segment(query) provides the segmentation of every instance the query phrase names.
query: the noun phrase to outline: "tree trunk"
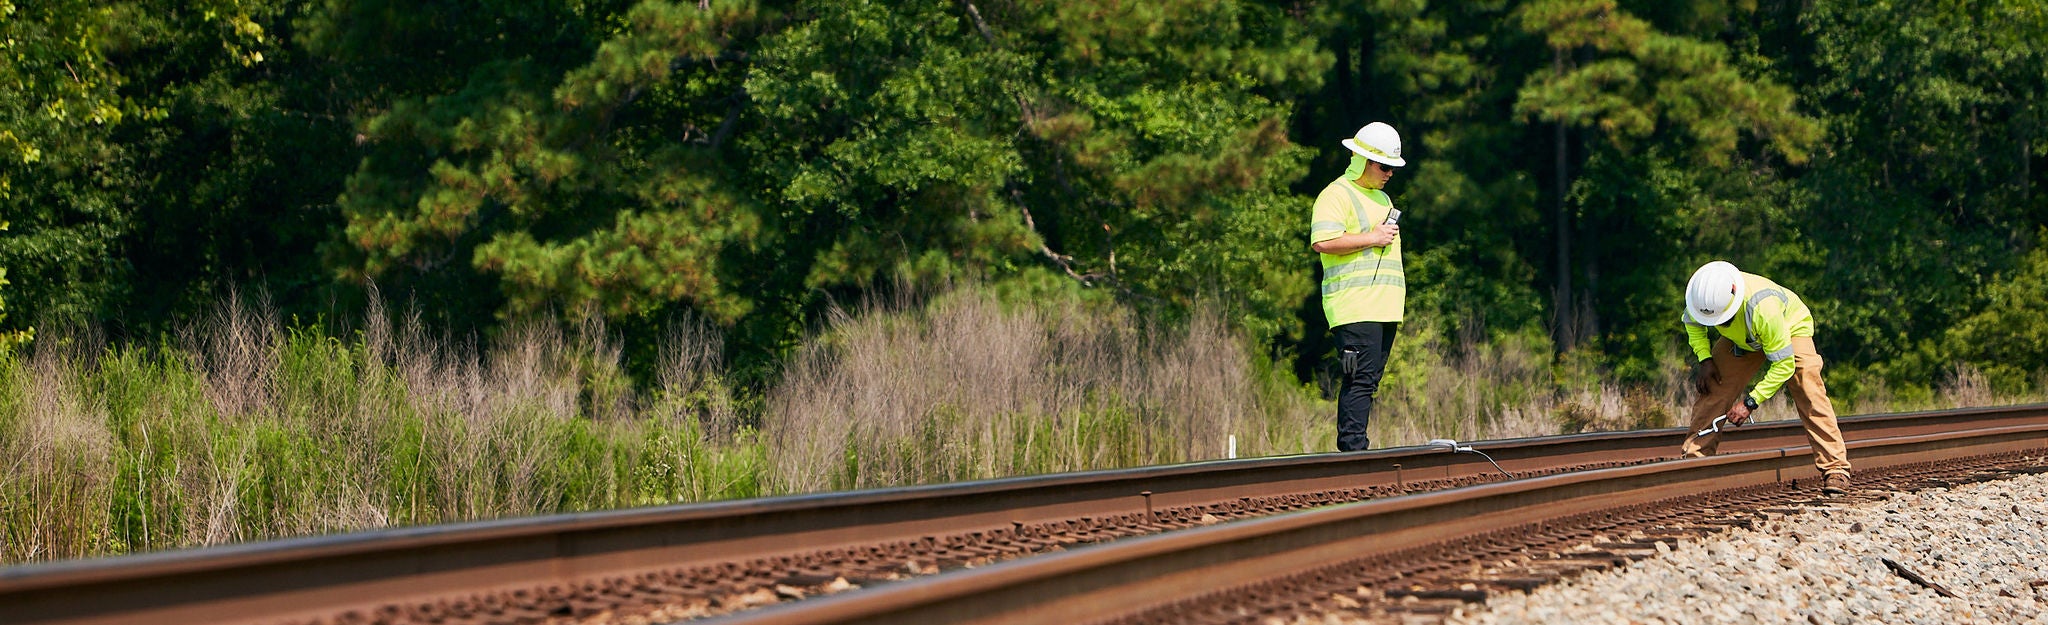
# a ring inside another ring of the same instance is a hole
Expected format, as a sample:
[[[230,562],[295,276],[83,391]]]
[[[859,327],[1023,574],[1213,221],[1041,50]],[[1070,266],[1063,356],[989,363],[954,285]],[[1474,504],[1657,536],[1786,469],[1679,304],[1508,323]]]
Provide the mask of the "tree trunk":
[[[1356,126],[1363,126],[1366,122],[1356,118],[1368,118],[1378,116],[1378,111],[1373,107],[1379,102],[1375,97],[1375,91],[1368,82],[1372,73],[1371,66],[1375,35],[1375,30],[1365,28],[1359,36],[1357,75],[1361,88],[1361,94],[1359,107],[1350,111],[1355,117]],[[1355,131],[1356,127],[1348,129]]]
[[[2025,210],[2031,208],[2030,198],[2031,194],[2031,163],[2032,159],[2030,137],[2023,135],[2019,138],[2020,174],[2019,178],[2020,188],[2020,205]]]
[[[1567,351],[1576,343],[1576,318],[1571,279],[1572,270],[1570,250],[1571,242],[1571,223],[1567,205],[1569,177],[1568,166],[1568,128],[1565,120],[1560,120],[1555,127],[1555,197],[1556,283],[1554,297],[1554,339],[1560,353]],[[1553,70],[1561,77],[1564,73],[1564,50],[1554,49]]]
[[[1339,98],[1340,114],[1339,118],[1348,121],[1358,110],[1356,96],[1357,85],[1353,83],[1351,68],[1352,60],[1349,54],[1336,54],[1335,72]],[[1339,33],[1335,38],[1333,50],[1350,50],[1348,36]]]

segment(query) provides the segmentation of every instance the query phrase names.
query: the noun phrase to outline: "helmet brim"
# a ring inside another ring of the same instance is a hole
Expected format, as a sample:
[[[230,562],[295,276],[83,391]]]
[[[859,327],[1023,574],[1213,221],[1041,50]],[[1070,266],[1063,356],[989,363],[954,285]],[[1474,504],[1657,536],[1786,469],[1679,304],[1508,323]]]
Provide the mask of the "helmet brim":
[[[1370,160],[1394,167],[1402,167],[1406,165],[1405,159],[1394,157],[1386,157],[1373,153],[1357,143],[1355,138],[1347,138],[1340,141],[1343,146],[1357,154]]]
[[[1695,321],[1704,326],[1717,326],[1730,320],[1736,313],[1740,303],[1736,304],[1732,304],[1720,314],[1712,318],[1701,317],[1696,311],[1688,310],[1689,313]]]

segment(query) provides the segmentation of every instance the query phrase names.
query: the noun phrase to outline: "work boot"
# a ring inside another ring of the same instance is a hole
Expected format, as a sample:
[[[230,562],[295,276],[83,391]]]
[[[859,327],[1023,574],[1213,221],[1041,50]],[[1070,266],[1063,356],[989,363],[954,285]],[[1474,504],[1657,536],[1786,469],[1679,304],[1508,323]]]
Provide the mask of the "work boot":
[[[1848,490],[1850,486],[1850,478],[1848,474],[1844,473],[1831,473],[1826,476],[1824,483],[1821,489],[1824,494],[1835,495],[1845,494]]]

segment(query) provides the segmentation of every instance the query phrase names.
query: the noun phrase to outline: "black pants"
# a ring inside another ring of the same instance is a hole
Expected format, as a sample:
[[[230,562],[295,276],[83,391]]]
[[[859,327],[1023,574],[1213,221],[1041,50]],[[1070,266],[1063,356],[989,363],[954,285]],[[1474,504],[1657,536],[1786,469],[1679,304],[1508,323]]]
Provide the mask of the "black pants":
[[[1339,451],[1365,450],[1369,447],[1368,426],[1374,401],[1399,325],[1394,322],[1354,322],[1331,328],[1338,342],[1343,383],[1337,397],[1338,411],[1337,447]]]

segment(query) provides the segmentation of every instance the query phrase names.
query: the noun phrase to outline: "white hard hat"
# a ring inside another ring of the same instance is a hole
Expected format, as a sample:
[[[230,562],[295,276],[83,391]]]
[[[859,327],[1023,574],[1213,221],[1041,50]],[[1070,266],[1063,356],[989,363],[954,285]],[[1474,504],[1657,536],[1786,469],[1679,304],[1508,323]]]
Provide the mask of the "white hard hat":
[[[1400,137],[1393,127],[1383,122],[1373,122],[1359,129],[1354,138],[1342,140],[1342,145],[1365,158],[1393,167],[1405,166],[1405,160],[1401,157],[1402,145]]]
[[[1745,285],[1740,271],[1733,264],[1723,261],[1713,261],[1699,268],[1692,276],[1687,286],[1686,297],[1687,313],[1701,325],[1716,326],[1731,319],[1737,311]]]

